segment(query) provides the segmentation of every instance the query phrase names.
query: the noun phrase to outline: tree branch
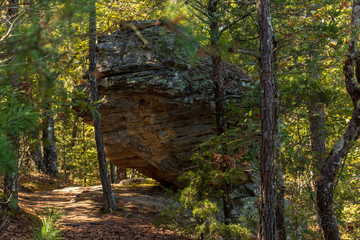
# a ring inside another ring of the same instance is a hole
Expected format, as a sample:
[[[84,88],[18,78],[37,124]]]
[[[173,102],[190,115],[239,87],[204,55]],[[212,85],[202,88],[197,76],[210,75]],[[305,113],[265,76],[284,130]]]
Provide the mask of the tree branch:
[[[360,98],[360,89],[357,83],[358,82],[360,81],[360,64],[358,55],[359,55],[357,48],[359,32],[360,18],[360,0],[354,0],[353,6],[353,10],[351,18],[351,23],[350,23],[352,31],[349,38],[348,49],[348,53],[346,56],[343,72],[345,77],[345,83],[347,91],[351,97],[355,106],[357,105]],[[355,75],[356,73],[357,82],[355,80]],[[354,71],[356,66],[356,72]]]
[[[228,25],[221,30],[220,33],[222,33],[228,29],[235,24],[239,22],[249,16],[254,12],[256,11],[254,8],[253,10],[240,17],[240,18]]]
[[[259,58],[260,56],[261,55],[257,52],[249,51],[250,50],[236,49],[229,49],[229,52],[237,53],[241,53],[242,54],[254,56],[254,57]]]

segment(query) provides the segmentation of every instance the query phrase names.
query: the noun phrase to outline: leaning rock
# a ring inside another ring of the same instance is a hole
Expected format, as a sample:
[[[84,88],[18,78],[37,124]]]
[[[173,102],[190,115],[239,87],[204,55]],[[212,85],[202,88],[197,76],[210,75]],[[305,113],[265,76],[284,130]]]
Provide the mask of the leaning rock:
[[[199,46],[186,38],[178,35],[153,21],[132,23],[140,30],[136,32],[124,24],[123,30],[109,35],[99,36],[97,47],[98,90],[102,100],[100,109],[103,135],[107,157],[116,165],[122,167],[134,168],[145,175],[161,182],[174,184],[179,186],[178,178],[191,164],[190,158],[193,148],[211,137],[215,132],[212,82],[210,78],[210,62],[205,59],[199,60],[195,58]],[[227,101],[239,101],[242,97],[242,88],[248,84],[250,78],[245,73],[229,64],[225,64],[224,72]],[[86,121],[91,122],[90,115],[84,116]]]

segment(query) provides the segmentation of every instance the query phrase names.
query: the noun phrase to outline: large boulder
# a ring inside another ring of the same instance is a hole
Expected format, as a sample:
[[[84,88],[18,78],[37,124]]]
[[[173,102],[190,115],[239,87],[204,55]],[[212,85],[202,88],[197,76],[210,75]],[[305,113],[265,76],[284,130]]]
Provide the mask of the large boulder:
[[[135,168],[140,172],[161,182],[174,184],[179,186],[178,178],[191,164],[190,158],[193,148],[211,137],[215,132],[213,94],[213,88],[210,76],[210,62],[207,58],[197,59],[196,56],[199,51],[198,45],[183,35],[170,30],[157,21],[127,23],[122,25],[122,30],[112,34],[99,36],[97,46],[97,62],[98,90],[102,100],[100,109],[102,129],[107,157],[116,165],[122,167]],[[226,101],[239,101],[242,97],[242,88],[248,84],[250,78],[244,72],[229,64],[225,64],[224,72],[226,92]],[[90,122],[90,113],[84,119]],[[140,30],[134,31],[134,25]]]

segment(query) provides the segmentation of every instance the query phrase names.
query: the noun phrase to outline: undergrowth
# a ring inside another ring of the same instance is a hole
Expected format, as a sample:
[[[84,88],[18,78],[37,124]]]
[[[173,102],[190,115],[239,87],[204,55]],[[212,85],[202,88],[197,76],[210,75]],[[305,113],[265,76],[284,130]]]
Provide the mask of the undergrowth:
[[[61,230],[59,225],[59,221],[62,217],[63,216],[63,212],[55,208],[45,208],[43,212],[40,213],[42,223],[41,227],[35,229],[34,233],[33,240],[57,240],[62,239],[61,234]]]

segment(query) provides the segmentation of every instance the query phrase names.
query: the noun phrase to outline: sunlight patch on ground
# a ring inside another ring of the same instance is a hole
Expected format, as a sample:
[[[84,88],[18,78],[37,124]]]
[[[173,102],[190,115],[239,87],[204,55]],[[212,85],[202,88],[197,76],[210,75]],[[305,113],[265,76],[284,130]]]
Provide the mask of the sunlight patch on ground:
[[[51,192],[66,192],[77,191],[81,189],[81,190],[85,189],[82,187],[65,187],[67,188],[60,189],[56,189]]]
[[[91,191],[102,190],[102,186],[100,185],[96,185],[98,186],[86,187],[80,187],[82,186],[74,187],[68,187],[60,189],[56,189],[51,192],[76,192]]]

